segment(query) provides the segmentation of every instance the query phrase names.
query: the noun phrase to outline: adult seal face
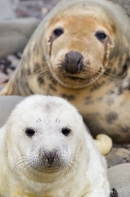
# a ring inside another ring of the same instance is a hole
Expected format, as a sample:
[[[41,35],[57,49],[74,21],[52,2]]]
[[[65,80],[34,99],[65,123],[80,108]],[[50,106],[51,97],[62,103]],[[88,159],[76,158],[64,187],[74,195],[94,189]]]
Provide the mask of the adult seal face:
[[[20,64],[11,80],[1,93],[1,95],[17,94],[24,95],[28,95],[36,93],[47,95],[54,95],[66,97],[70,102],[76,106],[82,115],[92,134],[95,136],[99,133],[105,133],[112,137],[114,141],[129,141],[130,137],[130,126],[129,121],[130,107],[130,94],[129,90],[130,84],[130,31],[130,23],[127,16],[121,7],[111,2],[102,0],[66,0],[60,2],[41,23],[32,37],[25,50]]]
[[[73,197],[71,196],[80,197],[93,197],[97,196],[104,197],[109,197],[109,185],[107,180],[105,159],[100,154],[86,127],[83,123],[82,118],[78,113],[77,110],[66,101],[58,97],[55,97],[35,95],[25,99],[15,108],[5,126],[0,129],[0,196],[5,197],[61,197]]]

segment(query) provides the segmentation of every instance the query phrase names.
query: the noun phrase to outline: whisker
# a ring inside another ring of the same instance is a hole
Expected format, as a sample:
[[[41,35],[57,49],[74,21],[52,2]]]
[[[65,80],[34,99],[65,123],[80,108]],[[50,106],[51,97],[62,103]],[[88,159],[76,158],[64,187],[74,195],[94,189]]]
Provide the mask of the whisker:
[[[18,160],[15,164],[13,170],[14,174],[15,172],[16,174],[17,168],[20,164],[22,164],[28,159],[24,158],[25,159],[22,158]]]
[[[34,109],[31,107],[32,110],[37,117],[40,122],[41,120],[38,116]]]
[[[56,120],[57,122],[64,108],[62,108],[59,114],[57,119]]]
[[[38,70],[33,72],[29,75],[27,76],[29,77],[33,75],[45,73],[45,72],[49,71],[49,68],[42,68],[44,69],[40,69]]]
[[[74,164],[72,163],[69,164],[72,166],[77,170],[78,170]]]
[[[121,77],[121,76],[116,75],[112,73],[106,72],[106,70],[103,74],[110,77],[114,77],[115,80],[115,78],[120,79]]]

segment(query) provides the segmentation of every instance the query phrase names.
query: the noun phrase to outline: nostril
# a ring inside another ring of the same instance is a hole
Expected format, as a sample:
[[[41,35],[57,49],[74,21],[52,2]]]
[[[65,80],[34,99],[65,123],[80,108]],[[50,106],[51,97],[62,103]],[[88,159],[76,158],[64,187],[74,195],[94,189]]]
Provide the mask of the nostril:
[[[78,61],[78,66],[81,62],[82,64],[82,56]]]
[[[65,55],[65,62],[67,65],[68,61],[68,57],[66,53]]]
[[[54,161],[54,157],[49,157],[48,159],[48,163],[51,165]]]
[[[78,73],[82,70],[83,66],[83,64],[82,59],[84,58],[80,58],[78,62]]]

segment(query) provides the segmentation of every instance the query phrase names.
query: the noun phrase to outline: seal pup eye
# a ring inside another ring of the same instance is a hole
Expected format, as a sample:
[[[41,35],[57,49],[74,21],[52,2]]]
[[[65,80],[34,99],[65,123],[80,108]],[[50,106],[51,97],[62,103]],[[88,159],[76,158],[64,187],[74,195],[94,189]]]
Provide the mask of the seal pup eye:
[[[35,130],[31,128],[26,128],[25,133],[28,137],[30,137],[34,136],[35,132]]]
[[[56,37],[58,37],[65,32],[63,30],[62,28],[58,28],[54,30],[53,33]]]
[[[68,136],[71,132],[72,131],[68,128],[62,128],[62,131],[61,131],[63,135]]]
[[[99,41],[103,42],[107,37],[107,35],[103,32],[99,31],[98,33],[97,31],[95,35]]]

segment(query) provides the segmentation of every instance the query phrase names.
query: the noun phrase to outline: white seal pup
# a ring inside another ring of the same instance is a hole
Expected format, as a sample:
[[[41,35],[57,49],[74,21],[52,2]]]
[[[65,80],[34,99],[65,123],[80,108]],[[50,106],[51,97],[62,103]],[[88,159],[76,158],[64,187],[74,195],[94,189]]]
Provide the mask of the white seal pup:
[[[109,197],[109,185],[106,172],[106,163],[104,158],[100,153],[83,122],[82,118],[74,107],[62,98],[57,97],[34,95],[24,100],[15,108],[6,124],[1,128],[0,133],[0,196],[5,197]]]

